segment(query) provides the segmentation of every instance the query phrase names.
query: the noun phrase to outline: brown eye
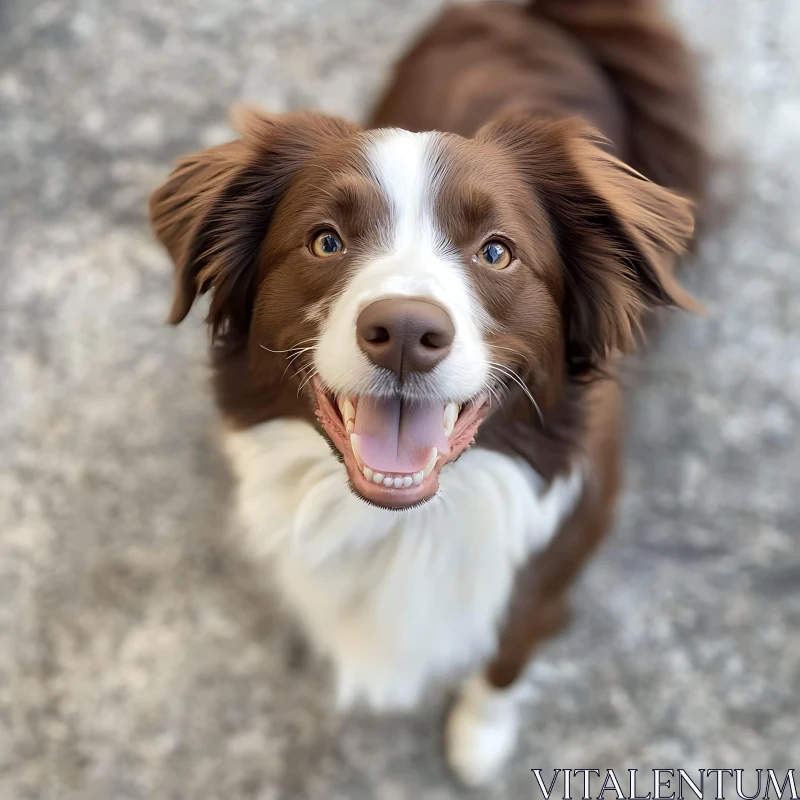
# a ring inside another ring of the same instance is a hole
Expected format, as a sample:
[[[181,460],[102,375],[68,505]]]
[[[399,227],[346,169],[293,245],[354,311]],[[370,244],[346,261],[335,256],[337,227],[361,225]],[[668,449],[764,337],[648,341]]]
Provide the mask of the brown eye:
[[[512,260],[512,255],[510,250],[504,242],[497,240],[490,240],[481,247],[477,254],[477,258],[483,265],[495,270],[502,270],[508,267]]]
[[[328,258],[337,254],[343,251],[343,244],[337,233],[328,229],[317,234],[312,241],[310,248],[313,254],[320,258]]]

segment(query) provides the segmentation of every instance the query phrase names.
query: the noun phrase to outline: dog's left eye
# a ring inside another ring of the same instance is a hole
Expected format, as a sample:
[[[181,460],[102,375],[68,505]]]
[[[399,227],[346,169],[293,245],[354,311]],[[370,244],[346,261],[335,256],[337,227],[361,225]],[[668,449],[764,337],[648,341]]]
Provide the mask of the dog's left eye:
[[[495,270],[502,270],[509,266],[512,260],[512,255],[509,247],[503,242],[499,240],[490,240],[483,245],[476,255],[478,259],[483,265]]]
[[[343,244],[339,236],[334,231],[326,230],[317,234],[311,243],[310,249],[315,256],[322,258],[328,258],[343,251]]]

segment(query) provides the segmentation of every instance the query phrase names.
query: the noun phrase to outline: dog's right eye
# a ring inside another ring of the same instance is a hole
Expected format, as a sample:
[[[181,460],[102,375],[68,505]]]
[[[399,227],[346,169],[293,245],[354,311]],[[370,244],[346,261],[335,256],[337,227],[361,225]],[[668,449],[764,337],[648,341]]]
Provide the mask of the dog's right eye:
[[[328,258],[344,251],[343,244],[339,236],[333,230],[325,230],[318,233],[311,242],[310,248],[313,254],[320,258]]]
[[[476,255],[476,259],[482,264],[494,270],[502,270],[509,266],[513,259],[510,248],[501,240],[490,240],[483,245]]]

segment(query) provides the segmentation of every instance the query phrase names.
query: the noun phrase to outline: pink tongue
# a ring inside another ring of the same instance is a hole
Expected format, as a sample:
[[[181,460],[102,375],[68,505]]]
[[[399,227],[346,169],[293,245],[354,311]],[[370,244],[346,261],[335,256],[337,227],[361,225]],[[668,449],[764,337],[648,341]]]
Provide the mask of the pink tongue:
[[[432,448],[436,447],[440,453],[449,453],[449,445],[444,433],[444,405],[440,402],[407,402],[395,398],[383,399],[360,397],[356,407],[355,432],[359,437],[359,448],[364,463],[373,469],[389,473],[412,473],[424,469],[430,458]]]

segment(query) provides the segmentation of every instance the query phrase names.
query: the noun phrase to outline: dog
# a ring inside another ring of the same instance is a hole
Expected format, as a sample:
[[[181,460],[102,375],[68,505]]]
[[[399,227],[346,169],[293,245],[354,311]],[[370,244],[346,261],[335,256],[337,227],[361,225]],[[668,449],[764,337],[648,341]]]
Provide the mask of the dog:
[[[314,643],[334,664],[339,702],[383,709],[412,708],[429,685],[460,679],[462,687],[446,721],[446,757],[458,777],[469,786],[490,782],[513,752],[518,726],[519,679],[535,647],[565,624],[570,584],[611,525],[619,486],[622,407],[615,375],[619,358],[633,349],[646,312],[657,307],[694,308],[695,302],[675,279],[675,263],[692,239],[694,209],[702,201],[705,169],[699,96],[688,51],[655,0],[539,0],[526,6],[502,2],[448,7],[404,57],[367,128],[321,113],[240,111],[234,120],[242,138],[184,158],[150,200],[151,223],[177,268],[170,323],[183,321],[198,295],[208,293],[214,389],[238,486],[238,508],[252,560],[269,565],[276,584]]]

